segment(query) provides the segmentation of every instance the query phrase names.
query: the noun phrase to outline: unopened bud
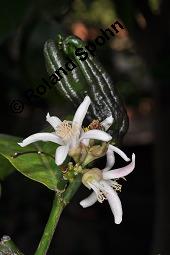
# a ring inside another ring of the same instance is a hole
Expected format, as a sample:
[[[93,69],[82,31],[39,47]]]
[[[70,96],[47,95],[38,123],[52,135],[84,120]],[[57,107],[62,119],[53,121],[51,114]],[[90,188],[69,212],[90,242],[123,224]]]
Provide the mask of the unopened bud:
[[[104,156],[106,153],[108,148],[108,144],[106,143],[102,143],[102,145],[95,145],[90,148],[86,157],[83,163],[83,166],[85,166],[96,159],[97,159]]]
[[[102,157],[106,154],[108,146],[107,143],[103,143],[102,145],[96,145],[91,148],[90,149],[89,151],[92,155],[93,156],[97,158]]]

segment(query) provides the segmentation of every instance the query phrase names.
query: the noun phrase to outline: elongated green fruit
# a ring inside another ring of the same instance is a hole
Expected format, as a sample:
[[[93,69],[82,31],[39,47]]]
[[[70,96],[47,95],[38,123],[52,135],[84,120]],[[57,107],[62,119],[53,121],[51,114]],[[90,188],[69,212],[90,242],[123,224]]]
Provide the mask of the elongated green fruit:
[[[65,69],[65,65],[68,60],[63,54],[62,50],[60,46],[62,42],[62,38],[60,37],[59,36],[55,42],[51,40],[50,40],[45,43],[44,50],[44,56],[45,56],[47,72],[50,74],[48,75],[53,75],[53,76],[55,80],[55,73],[58,69],[62,67],[65,71],[68,74],[63,73],[63,71],[61,70],[59,71],[62,77],[63,78],[58,78],[61,79],[57,81],[57,75],[56,78],[56,84],[55,86],[62,94],[63,95],[74,104],[77,105],[80,101],[79,95],[73,90],[71,84],[70,86],[70,81],[68,77],[69,73],[70,72]]]
[[[76,106],[78,106],[84,97],[85,95],[89,95],[92,101],[90,108],[88,113],[89,119],[97,119],[102,120],[111,115],[113,116],[114,120],[112,130],[112,134],[116,142],[126,133],[128,126],[128,118],[124,107],[121,101],[117,90],[110,77],[101,64],[98,60],[90,55],[85,48],[85,43],[78,38],[73,36],[70,36],[65,39],[61,38],[61,36],[58,36],[57,42],[49,41],[45,44],[44,53],[46,61],[47,70],[49,74],[54,73],[58,68],[62,67],[64,68],[68,58],[72,60],[77,67],[73,69],[67,75],[63,75],[62,80],[57,83],[56,88],[63,94]],[[80,58],[80,54],[76,54],[79,50],[84,52],[85,56]]]
[[[67,71],[67,75],[63,74],[63,78],[59,81],[56,83],[55,88],[70,101],[71,101],[74,106],[76,106],[80,104],[84,98],[84,96],[88,94],[87,87],[87,82],[85,79],[78,66],[71,71]],[[44,48],[44,54],[46,66],[47,71],[49,75],[54,75],[57,70],[62,67],[66,71],[65,65],[68,61],[68,55],[64,54],[64,50],[63,52],[62,47],[63,38],[59,35],[56,40],[56,41],[49,40],[45,43]],[[92,120],[96,115],[96,109],[94,105],[95,104],[91,104],[90,109],[88,113],[89,120]],[[69,55],[69,59],[72,60],[70,57]]]
[[[117,119],[119,119],[119,126],[118,124],[119,129],[119,133],[120,137],[123,137],[126,133],[128,129],[129,123],[128,117],[123,103],[119,95],[119,93],[116,87],[115,87],[111,78],[107,73],[101,64],[96,60],[95,62],[94,60],[94,67],[95,65],[97,69],[98,68],[99,73],[100,73],[106,82],[107,86],[108,86],[107,88],[110,94],[111,98],[114,98],[115,102],[115,107],[118,109],[115,109],[115,115],[114,115],[116,118],[116,111],[117,113]],[[114,107],[113,103],[112,104]],[[122,119],[121,117],[122,115]]]
[[[93,95],[92,98],[96,105],[96,118],[103,119],[112,114],[114,119],[113,132],[114,136],[122,137],[126,133],[128,126],[128,118],[124,107],[120,99],[118,92],[115,87],[110,77],[100,63],[95,58],[88,54],[88,58],[83,61],[75,54],[77,48],[85,47],[85,43],[78,38],[71,36],[65,39],[63,43],[64,50],[66,54],[75,58],[83,73],[88,83],[89,87],[90,96]]]
[[[93,71],[90,67],[87,61],[88,60],[84,61],[79,60],[76,56],[74,56],[78,65],[79,65],[80,69],[84,76],[87,82],[88,89],[88,93],[91,98],[91,99],[95,106],[95,117],[101,120],[102,119],[101,112],[101,108],[105,112],[107,116],[111,115],[111,112],[107,104],[106,98],[104,98],[100,90],[95,86],[92,84],[96,84],[98,83],[98,79],[96,75],[94,75]]]
[[[79,96],[79,100],[80,100],[79,104],[83,101],[84,97],[90,93],[89,90],[88,86],[87,81],[83,75],[83,73],[81,71],[79,65],[77,68],[73,70],[71,74],[69,74],[69,77],[70,83],[74,91],[76,91]],[[87,115],[87,116],[90,121],[96,118],[97,114],[96,110],[96,106],[94,102],[92,102],[90,106],[89,111]],[[91,93],[90,95],[92,95]]]
[[[105,116],[109,116],[112,114],[111,110],[109,106],[109,99],[103,89],[104,81],[100,74],[98,72],[97,76],[96,74],[93,69],[94,69],[93,65],[88,58],[84,61],[82,61],[76,56],[75,52],[76,48],[83,49],[82,46],[84,46],[84,43],[80,40],[74,37],[69,36],[63,43],[63,48],[66,54],[67,54],[73,58],[75,58],[76,61],[87,82],[88,86],[88,93],[92,100],[94,106],[95,104],[94,111],[94,117],[100,119],[101,121],[102,117],[101,111],[102,113],[102,110],[105,114]]]

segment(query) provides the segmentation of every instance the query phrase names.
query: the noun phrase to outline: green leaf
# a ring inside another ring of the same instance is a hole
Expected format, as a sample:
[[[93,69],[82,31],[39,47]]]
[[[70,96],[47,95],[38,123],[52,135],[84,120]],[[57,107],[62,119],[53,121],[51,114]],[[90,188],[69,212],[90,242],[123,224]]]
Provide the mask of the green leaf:
[[[16,169],[11,165],[9,161],[2,156],[0,154],[0,181],[2,181]]]
[[[11,164],[20,172],[27,177],[38,182],[42,183],[50,189],[56,191],[63,190],[65,186],[66,182],[63,180],[62,173],[59,167],[55,163],[54,156],[57,145],[53,143],[49,142],[48,143],[38,142],[23,148],[16,144],[23,139],[17,137],[6,135],[0,134],[0,154],[7,159],[8,159]],[[39,150],[42,154],[37,154]],[[16,152],[19,155],[14,156]],[[1,170],[1,165],[0,168]]]

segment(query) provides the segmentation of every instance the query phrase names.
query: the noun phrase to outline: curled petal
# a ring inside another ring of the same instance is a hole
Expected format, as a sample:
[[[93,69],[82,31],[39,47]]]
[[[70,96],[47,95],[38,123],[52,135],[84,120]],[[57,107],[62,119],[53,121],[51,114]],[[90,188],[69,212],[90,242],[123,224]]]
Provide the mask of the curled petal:
[[[55,130],[56,128],[61,122],[61,121],[58,117],[54,116],[50,116],[50,115],[48,112],[46,116],[46,121],[50,123],[51,127],[52,126]]]
[[[113,150],[111,151],[115,152],[123,158],[126,162],[130,161],[130,160],[122,150],[121,150],[117,147],[110,144],[109,146],[109,150]]]
[[[103,121],[102,120],[101,124],[104,128],[106,132],[108,129],[109,129],[113,122],[113,118],[112,115],[108,117]]]
[[[96,201],[97,203],[97,197],[95,192],[92,192],[88,197],[80,202],[80,205],[84,208],[85,208],[92,206]]]
[[[83,121],[87,112],[89,106],[91,102],[89,95],[88,97],[87,95],[84,99],[84,100],[80,105],[77,110],[74,116],[72,123],[73,127],[75,125],[76,127],[81,128]]]
[[[105,172],[111,169],[113,166],[115,162],[115,156],[113,151],[109,149],[108,149],[106,154],[107,160],[107,162],[105,168],[104,167],[103,172]]]
[[[61,165],[63,163],[67,156],[68,155],[69,147],[68,145],[63,145],[65,146],[59,146],[56,151],[55,157],[55,161],[57,165]]]
[[[83,134],[80,139],[80,140],[85,139],[93,139],[102,141],[106,141],[107,142],[111,140],[112,138],[110,135],[103,131],[95,129],[88,131]]]
[[[56,143],[60,145],[63,145],[63,141],[56,135],[52,133],[37,133],[35,134],[34,134],[30,136],[25,139],[20,143],[17,143],[22,147],[24,147],[34,142],[40,141],[44,141],[44,142],[48,141]]]
[[[134,170],[135,166],[135,155],[133,152],[132,157],[132,162],[126,166],[124,167],[113,170],[107,171],[108,172],[103,172],[103,178],[106,180],[114,179],[116,178],[120,178],[126,176],[132,172]]]
[[[105,181],[101,181],[100,183],[103,188],[101,189],[106,193],[106,197],[110,206],[111,209],[114,216],[115,222],[116,224],[120,224],[122,220],[122,216],[123,214],[121,202],[118,196],[116,191],[111,188],[109,184]]]

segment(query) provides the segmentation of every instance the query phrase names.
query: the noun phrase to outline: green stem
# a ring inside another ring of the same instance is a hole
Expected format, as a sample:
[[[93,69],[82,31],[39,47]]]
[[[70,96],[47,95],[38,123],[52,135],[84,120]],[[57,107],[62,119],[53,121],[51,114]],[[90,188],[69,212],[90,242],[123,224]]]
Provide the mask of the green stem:
[[[53,236],[57,225],[61,214],[64,208],[70,201],[81,184],[81,177],[80,175],[76,177],[74,181],[70,183],[68,187],[61,198],[56,193],[54,200],[51,212],[47,223],[43,234],[38,247],[34,255],[46,255],[51,242]]]
[[[0,242],[0,254],[4,255],[6,254],[11,255],[15,254],[16,255],[22,255],[24,254],[20,251],[19,250],[14,243],[10,238],[9,236],[3,236]]]
[[[80,186],[81,185],[81,181],[82,175],[80,174],[74,179],[75,180],[71,182],[68,187],[64,193],[64,202],[65,204],[69,203],[72,198]]]
[[[61,214],[64,207],[64,205],[62,201],[58,198],[56,194],[55,193],[55,197],[53,203],[52,209],[47,223],[45,227],[43,235],[41,239],[38,247],[35,253],[35,255],[45,255],[47,252],[51,242],[55,229],[59,220],[59,218]]]

